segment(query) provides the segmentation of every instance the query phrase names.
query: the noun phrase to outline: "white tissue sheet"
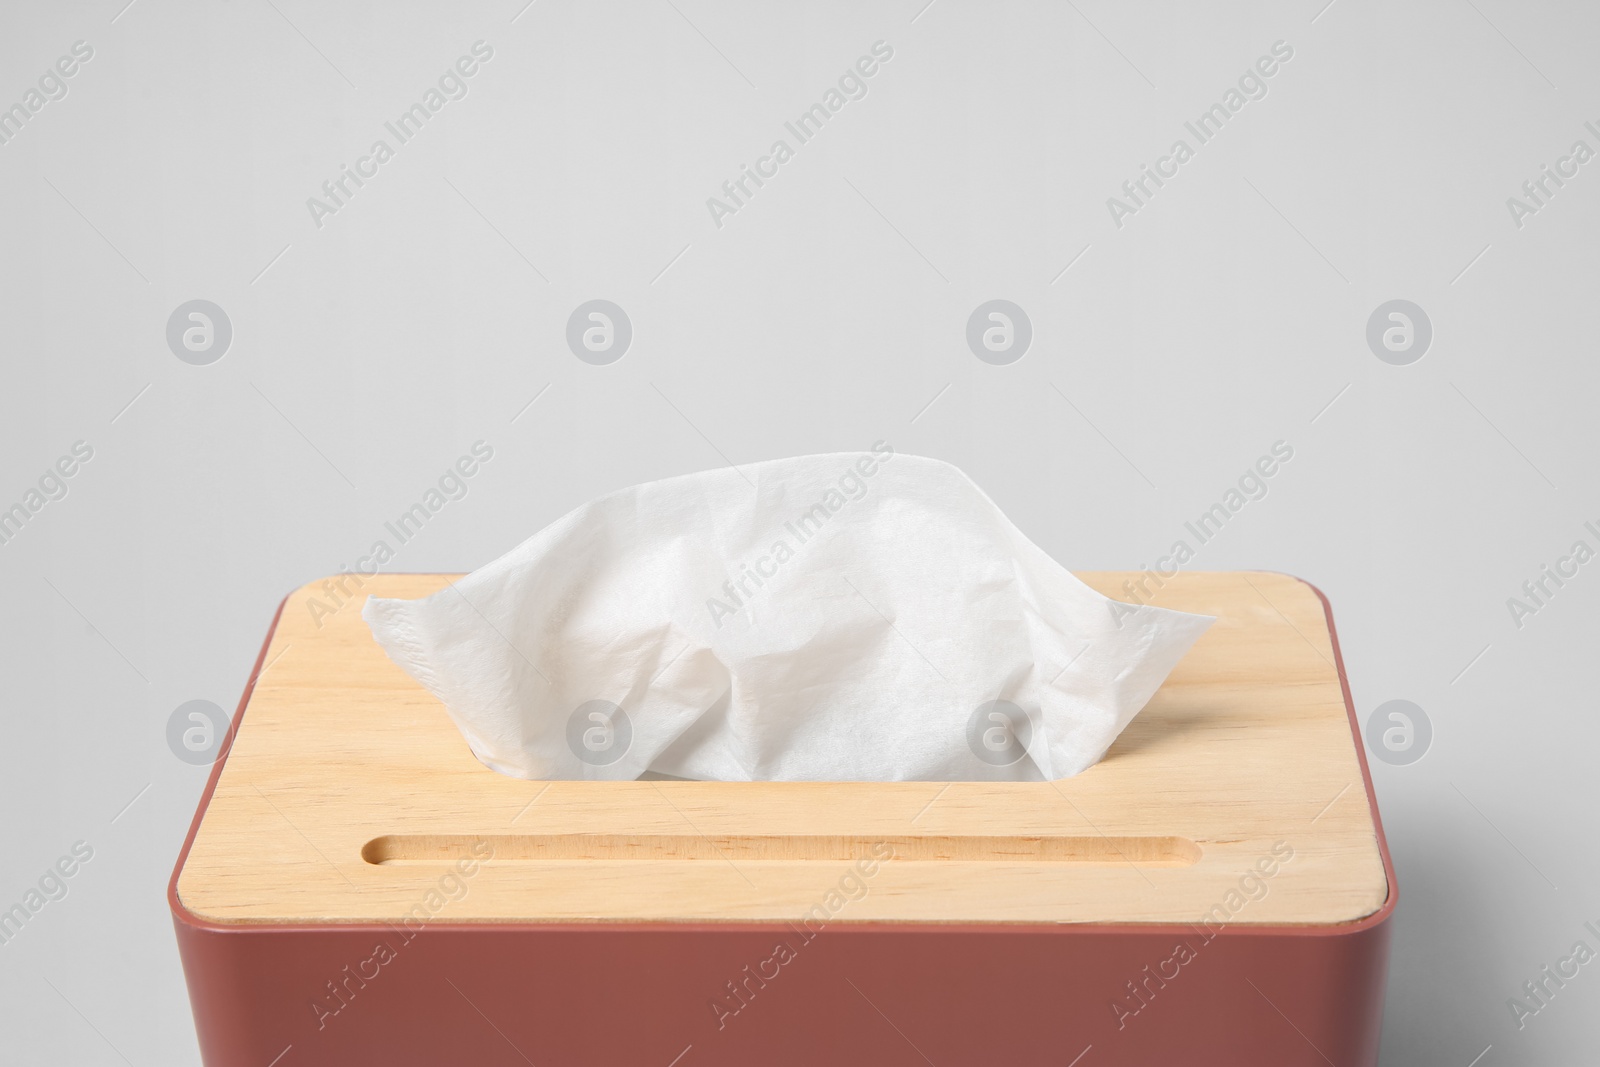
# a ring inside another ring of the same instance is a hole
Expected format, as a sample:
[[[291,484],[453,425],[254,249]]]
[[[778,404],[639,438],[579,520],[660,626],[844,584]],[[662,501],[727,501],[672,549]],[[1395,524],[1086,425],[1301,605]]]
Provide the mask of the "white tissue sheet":
[[[635,778],[647,772],[703,780],[1042,780],[1075,775],[1097,762],[1213,619],[1111,600],[1091,590],[1025,537],[963,472],[945,462],[895,453],[881,441],[872,452],[806,456],[677,477],[611,493],[576,509],[493,562],[422,601],[370,598],[362,614],[390,657],[443,702],[477,758],[495,771],[526,779]]]

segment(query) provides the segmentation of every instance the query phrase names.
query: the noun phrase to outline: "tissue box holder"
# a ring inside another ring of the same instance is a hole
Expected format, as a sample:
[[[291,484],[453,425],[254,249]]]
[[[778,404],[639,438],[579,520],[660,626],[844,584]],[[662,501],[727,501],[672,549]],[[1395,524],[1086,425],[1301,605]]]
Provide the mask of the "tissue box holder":
[[[1273,573],[1080,574],[1103,594],[1219,617],[1098,766],[1056,783],[775,783],[516,781],[479,765],[437,701],[384,656],[359,616],[363,596],[420,597],[444,586],[443,575],[344,576],[296,590],[279,608],[179,858],[168,891],[204,1062],[209,1066],[620,1064],[658,1065],[964,1064],[1369,1066],[1375,1064],[1395,883],[1326,600],[1308,583]]]

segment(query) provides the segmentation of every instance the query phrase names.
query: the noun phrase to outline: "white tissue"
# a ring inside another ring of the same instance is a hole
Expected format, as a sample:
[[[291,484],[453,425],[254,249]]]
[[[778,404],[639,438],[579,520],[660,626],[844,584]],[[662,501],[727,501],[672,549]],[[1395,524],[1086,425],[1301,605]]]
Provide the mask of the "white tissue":
[[[1037,780],[1067,777],[1094,765],[1213,619],[1109,600],[1088,588],[1025,537],[963,472],[942,461],[897,454],[881,442],[871,452],[809,456],[710,471],[627,488],[581,506],[493,562],[422,601],[370,598],[362,614],[391,658],[442,701],[478,759],[497,772],[528,779],[636,778],[645,772],[704,780]]]

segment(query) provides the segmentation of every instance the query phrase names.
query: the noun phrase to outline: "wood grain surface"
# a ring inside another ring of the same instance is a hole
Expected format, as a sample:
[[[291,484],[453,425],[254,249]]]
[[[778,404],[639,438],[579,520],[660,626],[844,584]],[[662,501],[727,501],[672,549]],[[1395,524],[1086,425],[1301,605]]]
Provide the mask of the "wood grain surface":
[[[421,597],[443,587],[452,575],[375,576],[331,616],[311,610],[320,582],[288,598],[235,741],[177,883],[182,904],[202,919],[237,923],[647,921],[784,921],[825,916],[829,922],[1130,923],[1329,924],[1357,920],[1382,907],[1388,887],[1321,600],[1307,584],[1278,573],[1186,573],[1168,581],[1151,602],[1219,617],[1101,762],[1076,778],[1044,783],[894,783],[530,782],[499,775],[478,763],[438,702],[387,658],[359,615],[364,596]],[[1125,573],[1080,574],[1105,595],[1127,600]]]

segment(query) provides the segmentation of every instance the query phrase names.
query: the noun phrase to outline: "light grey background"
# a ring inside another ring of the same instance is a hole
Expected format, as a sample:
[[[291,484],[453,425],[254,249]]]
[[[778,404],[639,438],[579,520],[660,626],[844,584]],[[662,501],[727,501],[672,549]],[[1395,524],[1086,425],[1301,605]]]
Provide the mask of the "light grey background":
[[[1505,202],[1600,120],[1600,12],[1586,4],[1355,0],[1189,5],[931,3],[759,5],[710,2],[420,4],[114,1],[5,7],[0,18],[0,107],[15,102],[80,39],[94,56],[0,151],[1,506],[10,507],[79,439],[95,456],[0,552],[4,743],[0,750],[0,907],[14,903],[77,839],[96,855],[0,954],[0,1044],[9,1063],[196,1064],[199,1059],[163,891],[208,772],[168,751],[167,717],[192,698],[233,708],[274,608],[287,589],[350,564],[477,439],[495,457],[390,565],[403,570],[472,569],[584,500],[624,485],[724,464],[890,443],[959,464],[1041,545],[1073,569],[1151,564],[1278,439],[1295,457],[1194,562],[1194,567],[1279,569],[1314,580],[1333,601],[1359,714],[1404,697],[1431,716],[1433,748],[1412,766],[1373,765],[1401,889],[1384,1031],[1386,1065],[1571,1064],[1595,1061],[1600,965],[1589,965],[1519,1032],[1505,1002],[1600,920],[1595,809],[1594,637],[1600,563],[1590,563],[1519,629],[1506,602],[1600,518],[1593,348],[1600,162],[1590,163],[1519,229]],[[705,204],[879,39],[895,54],[831,123],[720,229]],[[1280,39],[1294,59],[1140,211],[1117,228],[1105,204]],[[343,209],[316,227],[305,204],[479,39],[494,57]],[[981,363],[965,346],[966,317],[991,298],[1015,301],[1032,319],[1032,349],[1009,367]],[[592,367],[565,347],[568,314],[596,297],[625,307],[635,334],[623,360]],[[1392,367],[1366,347],[1368,314],[1397,297],[1426,309],[1435,338],[1420,362]],[[192,298],[224,307],[235,336],[220,362],[193,367],[167,349],[167,316]]]

